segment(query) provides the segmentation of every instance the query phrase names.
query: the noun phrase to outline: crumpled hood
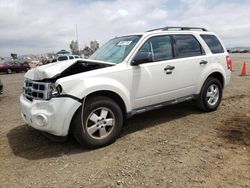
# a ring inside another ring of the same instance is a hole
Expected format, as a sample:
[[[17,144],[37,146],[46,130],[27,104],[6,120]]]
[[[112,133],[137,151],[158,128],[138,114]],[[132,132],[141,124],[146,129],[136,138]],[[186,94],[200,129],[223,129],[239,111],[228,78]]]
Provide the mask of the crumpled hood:
[[[79,61],[90,63],[94,63],[105,64],[114,65],[114,63],[105,62],[101,61],[92,60],[88,59],[74,59],[72,60],[60,61],[37,67],[29,70],[24,76],[25,78],[33,80],[40,80],[54,78],[61,74],[64,71]]]

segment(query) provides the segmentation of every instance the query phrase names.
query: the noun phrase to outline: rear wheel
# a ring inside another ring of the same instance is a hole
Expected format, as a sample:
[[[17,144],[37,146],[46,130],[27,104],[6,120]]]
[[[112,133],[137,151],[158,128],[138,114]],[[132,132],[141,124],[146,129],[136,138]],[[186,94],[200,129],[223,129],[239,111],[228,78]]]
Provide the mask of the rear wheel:
[[[197,102],[198,107],[202,110],[207,112],[214,111],[217,109],[221,101],[222,95],[222,91],[223,91],[221,82],[217,79],[212,77],[209,77],[205,82],[198,97]]]
[[[105,146],[114,142],[118,136],[120,132],[123,123],[123,119],[122,112],[119,106],[116,102],[111,99],[107,97],[98,96],[98,97],[91,98],[87,100],[82,111],[82,108],[79,108],[74,117],[72,122],[73,130],[73,134],[76,139],[80,144],[89,148],[96,148],[100,147]]]

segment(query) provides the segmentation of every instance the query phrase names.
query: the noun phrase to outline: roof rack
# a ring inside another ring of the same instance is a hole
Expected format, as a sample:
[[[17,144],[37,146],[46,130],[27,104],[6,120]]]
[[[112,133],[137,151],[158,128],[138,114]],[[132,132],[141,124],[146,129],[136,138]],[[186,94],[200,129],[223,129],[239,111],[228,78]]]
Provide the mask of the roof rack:
[[[207,31],[207,29],[198,27],[176,27],[168,26],[166,27],[158,28],[146,31],[146,32],[150,32],[160,30],[164,31],[169,30],[196,30]]]

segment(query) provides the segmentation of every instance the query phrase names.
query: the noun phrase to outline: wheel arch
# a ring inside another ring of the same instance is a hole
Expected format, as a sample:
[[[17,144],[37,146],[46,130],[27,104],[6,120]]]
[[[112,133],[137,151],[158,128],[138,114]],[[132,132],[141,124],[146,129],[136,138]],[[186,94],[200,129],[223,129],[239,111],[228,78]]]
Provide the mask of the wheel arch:
[[[112,91],[108,90],[99,90],[101,91],[96,91],[88,94],[85,98],[85,101],[89,99],[90,98],[97,96],[103,96],[108,97],[112,99],[118,104],[122,111],[124,118],[126,118],[127,114],[127,109],[125,103],[120,95]]]
[[[208,76],[204,76],[203,79],[200,80],[199,85],[196,91],[196,95],[199,95],[201,91],[203,86],[207,79],[213,77],[217,79],[221,82],[222,86],[223,89],[225,85],[225,75],[221,72],[217,70],[218,71],[213,71],[208,74],[206,75]]]
[[[225,83],[225,79],[222,73],[218,72],[214,72],[210,74],[206,79],[206,80],[211,77],[218,79],[221,83],[223,88],[224,88]]]
[[[99,96],[103,96],[108,97],[112,99],[118,104],[122,111],[123,117],[125,120],[127,117],[127,109],[124,101],[121,96],[114,92],[109,90],[98,90],[100,91],[95,91],[86,95],[82,100],[83,102],[83,106],[86,101],[87,100],[93,97]],[[70,125],[68,130],[68,134],[71,134],[73,129],[73,123],[74,117],[75,119],[78,112],[79,114],[79,110],[82,110],[82,105],[76,110],[75,110],[74,114],[71,119]]]

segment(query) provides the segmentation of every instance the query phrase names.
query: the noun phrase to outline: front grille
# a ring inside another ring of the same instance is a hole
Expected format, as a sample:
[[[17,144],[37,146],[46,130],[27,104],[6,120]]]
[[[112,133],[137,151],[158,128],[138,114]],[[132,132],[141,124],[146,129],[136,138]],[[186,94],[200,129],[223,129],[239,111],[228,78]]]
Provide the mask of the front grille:
[[[28,79],[24,81],[23,91],[23,95],[29,100],[37,99],[40,100],[48,100],[49,98],[49,91],[50,83],[38,82],[36,82]]]

